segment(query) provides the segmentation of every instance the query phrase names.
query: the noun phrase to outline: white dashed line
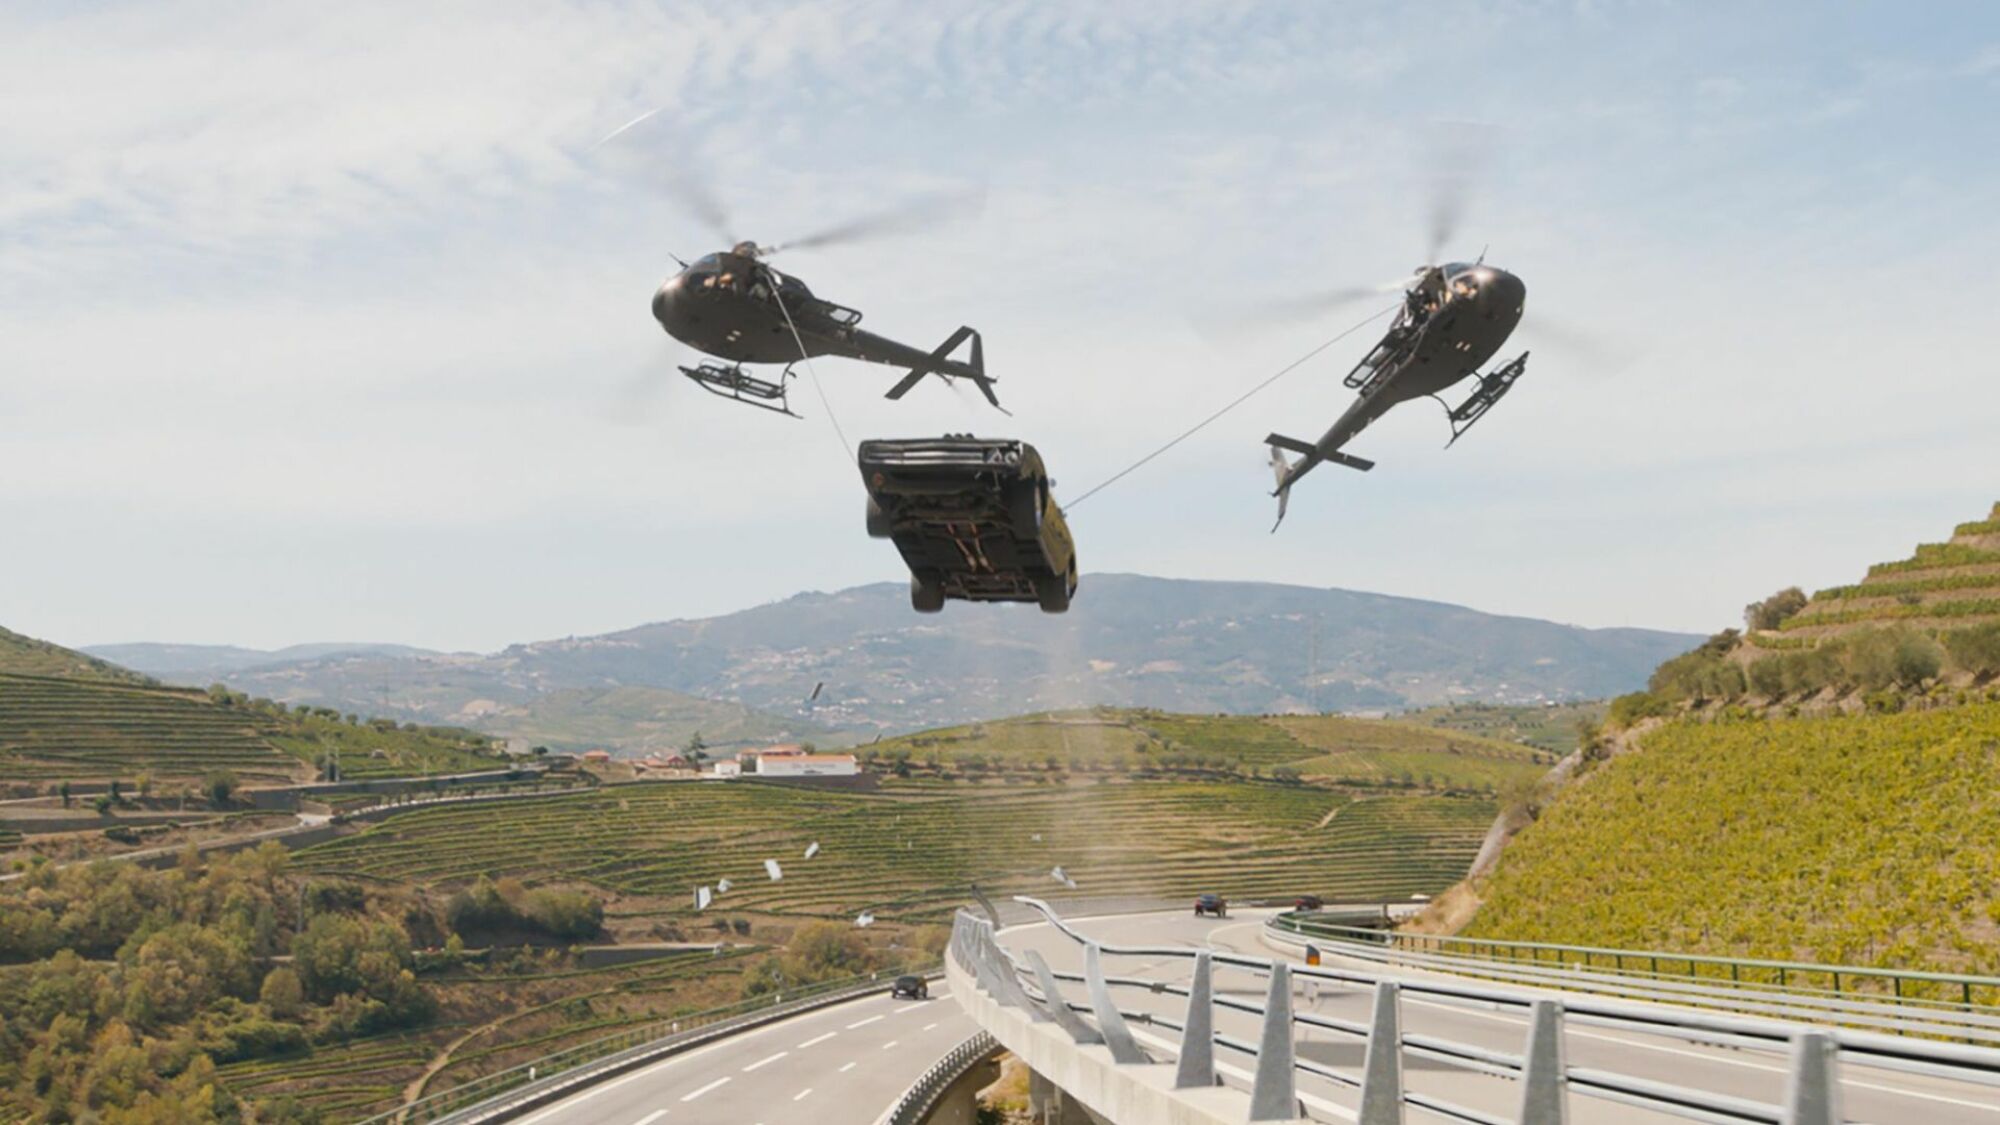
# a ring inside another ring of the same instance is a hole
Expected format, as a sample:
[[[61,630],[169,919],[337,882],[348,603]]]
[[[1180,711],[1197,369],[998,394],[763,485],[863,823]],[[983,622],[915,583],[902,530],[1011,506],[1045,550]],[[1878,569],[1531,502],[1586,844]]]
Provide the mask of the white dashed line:
[[[797,1045],[797,1049],[804,1049],[825,1041],[836,1036],[837,1032],[829,1031]]]
[[[726,1076],[715,1080],[681,1097],[680,1101],[684,1103],[693,1101],[709,1092],[713,1091],[730,1081],[730,1077]]]
[[[847,1025],[847,1029],[851,1030],[860,1028],[881,1020],[886,1017],[878,1014]]]
[[[663,1109],[657,1110],[639,1119],[634,1125],[647,1125],[666,1115],[667,1111]]]
[[[796,1102],[801,1100],[808,1096],[812,1093],[812,1088],[805,1088],[795,1095],[792,1100]]]
[[[937,1027],[938,1023],[934,1022],[925,1026],[920,1030],[927,1032]]]
[[[892,1049],[898,1045],[898,1041],[892,1040],[882,1044],[882,1049],[885,1050]]]
[[[895,1009],[892,1014],[901,1014],[927,1006],[922,1003],[915,1003],[901,1008]]]
[[[838,1073],[844,1073],[853,1068],[857,1064],[851,1061],[838,1068]]]
[[[786,1056],[790,1052],[780,1051],[767,1057],[742,1067],[742,1073],[749,1073],[778,1060]]]

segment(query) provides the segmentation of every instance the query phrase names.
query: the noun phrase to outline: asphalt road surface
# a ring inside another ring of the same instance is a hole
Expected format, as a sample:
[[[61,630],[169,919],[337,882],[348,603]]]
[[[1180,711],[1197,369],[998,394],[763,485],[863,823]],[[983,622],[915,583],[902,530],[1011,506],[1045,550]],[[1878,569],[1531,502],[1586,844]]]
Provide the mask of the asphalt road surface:
[[[1682,1084],[1773,1104],[1782,1102],[1787,1065],[1782,1055],[1690,1044],[1673,1039],[1571,1024],[1565,1028],[1567,1063]],[[1849,1065],[1842,1068],[1844,1111],[1849,1120],[1930,1125],[2000,1125],[2000,1089]],[[1257,936],[1268,910],[1218,920],[1181,913],[1083,919],[1075,927],[1106,943],[1217,949],[1267,957],[1275,955]],[[1519,1053],[1526,1039],[1526,1018],[1490,1008],[1450,1005],[1404,997],[1404,1030]],[[1405,1057],[1405,1081],[1410,1089],[1511,1120],[1518,1111],[1519,1084],[1429,1060]],[[1012,950],[1038,949],[1056,971],[1081,972],[1082,947],[1044,923],[1003,931],[1002,940]],[[1364,990],[1327,987],[1310,994],[1295,980],[1295,1007],[1366,1024],[1373,996]],[[1298,1048],[1301,1055],[1359,1076],[1363,1050],[1360,1040],[1334,1032],[1312,1029]],[[1687,1120],[1580,1095],[1570,1097],[1571,1121],[1581,1125]],[[1105,957],[1106,975],[1143,977],[1185,983],[1192,968],[1188,958]],[[1301,1073],[1298,1089],[1314,1117],[1333,1120],[1332,1106],[1355,1108],[1355,1094],[1335,1084]],[[1186,1000],[1122,987],[1113,991],[1121,1008],[1158,1011],[1179,1020]],[[1215,990],[1262,1003],[1267,980],[1217,965]],[[1174,1058],[1175,1032],[1133,1024],[1134,1037],[1159,1061]],[[1217,1009],[1216,1030],[1256,1042],[1257,1016]],[[1229,1084],[1248,1089],[1252,1062],[1248,1056],[1218,1050],[1217,1063]],[[1085,1002],[1082,985],[1064,984],[1070,1001]],[[1411,1109],[1411,1121],[1434,1120],[1430,1113]],[[1357,963],[1347,966],[1373,972],[1380,967]]]
[[[725,1039],[600,1083],[520,1119],[525,1125],[873,1125],[929,1067],[977,1030],[940,981],[933,984],[928,1001],[892,1000],[884,983],[882,994],[828,1007]]]

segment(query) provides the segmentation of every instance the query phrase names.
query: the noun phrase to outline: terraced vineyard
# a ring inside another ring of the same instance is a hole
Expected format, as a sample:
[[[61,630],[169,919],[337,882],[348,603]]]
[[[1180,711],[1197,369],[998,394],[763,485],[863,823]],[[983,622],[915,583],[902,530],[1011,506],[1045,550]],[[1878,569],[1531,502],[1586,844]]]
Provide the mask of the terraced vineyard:
[[[1614,757],[1565,792],[1506,851],[1469,932],[1475,936],[1983,973],[2000,961],[2000,844],[2000,704],[1983,703],[1919,712],[1723,722],[1677,721],[1644,736],[1639,752]]]
[[[300,762],[271,745],[256,717],[216,706],[203,693],[142,685],[47,678],[0,673],[0,781],[33,781],[133,776],[146,771],[159,776],[198,776],[210,770],[228,769],[246,780],[286,781],[299,774]]]
[[[0,627],[0,673],[129,684],[152,684],[149,678],[94,657]]]
[[[297,863],[308,870],[362,874],[434,884],[511,874],[533,882],[580,879],[630,898],[662,899],[654,913],[691,913],[692,888],[727,877],[737,885],[719,901],[728,910],[845,916],[870,908],[885,916],[929,917],[962,900],[968,882],[1005,893],[1059,889],[1048,873],[1060,864],[1087,894],[1180,894],[1208,888],[1241,898],[1283,896],[1309,890],[1333,899],[1400,898],[1439,891],[1462,876],[1495,809],[1486,800],[1427,796],[1355,799],[1328,789],[1255,783],[1141,782],[964,788],[910,783],[875,795],[738,783],[681,782],[626,787],[478,810],[441,809],[407,815],[299,853]],[[786,877],[773,884],[761,869],[764,858],[779,859]],[[809,862],[800,857],[815,840],[823,851]]]
[[[1901,624],[1936,633],[2000,620],[2000,504],[1996,504],[1988,519],[1958,525],[1950,542],[1920,545],[1909,559],[1875,565],[1861,583],[1819,590],[1799,613],[1783,621],[1778,631],[1751,632],[1747,641],[1760,649],[1796,649],[1870,625]]]
[[[884,741],[865,749],[877,759],[906,758],[920,765],[958,766],[978,762],[1002,771],[1053,766],[1090,770],[1185,768],[1247,772],[1287,767],[1328,782],[1367,785],[1402,783],[1438,788],[1494,790],[1515,776],[1537,776],[1553,764],[1554,756],[1538,749],[1449,730],[1392,721],[1334,716],[1210,716],[1103,708],[1085,712],[1050,713],[931,731]]]

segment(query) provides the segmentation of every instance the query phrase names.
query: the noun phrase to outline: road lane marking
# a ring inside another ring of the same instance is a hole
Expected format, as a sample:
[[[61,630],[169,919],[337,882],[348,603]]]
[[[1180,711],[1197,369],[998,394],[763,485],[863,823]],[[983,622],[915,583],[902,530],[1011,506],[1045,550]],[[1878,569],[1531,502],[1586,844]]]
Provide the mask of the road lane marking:
[[[647,1125],[666,1115],[667,1110],[661,1109],[653,1112],[639,1119],[634,1125]]]
[[[895,1009],[892,1014],[901,1014],[927,1006],[925,1003],[914,1003],[903,1007]]]
[[[885,1018],[884,1015],[878,1014],[847,1025],[848,1030],[856,1029],[879,1021]]]
[[[838,1068],[838,1073],[844,1073],[853,1068],[857,1064],[851,1061]]]
[[[830,1031],[798,1044],[796,1049],[804,1049],[825,1041],[836,1036],[838,1032]]]
[[[898,1041],[892,1040],[882,1044],[882,1049],[885,1050],[892,1049],[898,1045]]]
[[[768,1064],[787,1056],[789,1052],[785,1051],[780,1051],[743,1067],[741,1072],[746,1073],[752,1072]]]
[[[723,1076],[681,1097],[680,1102],[690,1102],[722,1086],[731,1080],[729,1076]]]
[[[733,1036],[683,1052],[676,1053],[621,1077],[589,1086],[522,1120],[518,1125],[536,1125],[559,1114],[574,1111],[579,1104],[601,1094],[624,1085],[651,1077],[658,1077],[664,1072],[685,1066],[690,1060],[732,1048],[736,1045],[737,1037]],[[745,1033],[752,1036],[764,1034],[818,1018],[824,1012],[808,1011],[789,1016]],[[861,1000],[850,1000],[831,1007],[835,1009],[860,1004]]]
[[[802,1100],[813,1092],[811,1088],[804,1088],[791,1099],[795,1102]]]
[[[924,1026],[921,1030],[925,1032],[929,1031],[940,1025],[936,1022]]]

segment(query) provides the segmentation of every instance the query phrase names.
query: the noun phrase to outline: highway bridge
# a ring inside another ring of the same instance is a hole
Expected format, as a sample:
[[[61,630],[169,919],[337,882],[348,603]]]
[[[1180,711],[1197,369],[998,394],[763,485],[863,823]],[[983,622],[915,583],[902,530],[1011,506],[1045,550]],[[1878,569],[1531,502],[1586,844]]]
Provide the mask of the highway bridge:
[[[950,1125],[971,1121],[971,1092],[993,1076],[982,1063],[1006,1049],[1030,1065],[1037,1125],[1221,1124],[1257,1121],[1547,1123],[1746,1122],[1811,1125],[1847,1122],[2000,1125],[2000,1012],[1975,1004],[1649,972],[1621,975],[1545,961],[1477,961],[1328,930],[1325,939],[1261,910],[1217,920],[1174,911],[1069,914],[1024,899],[997,918],[982,909],[959,912],[947,961],[928,1001],[891,1000],[884,982],[684,1047],[539,1085],[428,1120],[627,1125],[683,1122]]]

